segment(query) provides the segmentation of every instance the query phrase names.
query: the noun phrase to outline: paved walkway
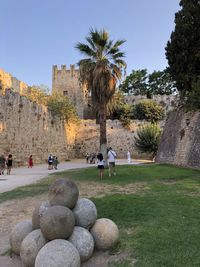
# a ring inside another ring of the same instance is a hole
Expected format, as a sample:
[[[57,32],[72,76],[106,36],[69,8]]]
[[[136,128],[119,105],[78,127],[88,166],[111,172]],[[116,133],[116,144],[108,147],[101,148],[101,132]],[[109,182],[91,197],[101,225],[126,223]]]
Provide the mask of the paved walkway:
[[[83,168],[88,167],[93,167],[97,165],[91,164],[86,164],[84,159],[80,159],[82,160],[73,160],[69,162],[60,163],[58,166],[58,170],[48,170],[47,168],[47,164],[43,164],[37,165],[30,169],[26,167],[15,168],[11,170],[11,175],[0,175],[0,193],[1,193],[12,190],[20,186],[27,185],[35,182],[43,178],[49,174],[51,173],[58,172],[71,169]],[[127,164],[127,160],[117,160],[116,164],[120,165],[123,164]],[[131,164],[141,164],[141,162],[132,161]]]

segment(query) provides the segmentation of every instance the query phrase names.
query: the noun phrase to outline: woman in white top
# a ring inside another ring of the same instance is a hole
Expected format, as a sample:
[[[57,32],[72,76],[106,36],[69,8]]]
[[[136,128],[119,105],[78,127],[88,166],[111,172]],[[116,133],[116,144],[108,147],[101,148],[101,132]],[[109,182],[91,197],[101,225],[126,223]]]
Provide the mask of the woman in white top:
[[[131,156],[129,150],[127,153],[127,160],[129,164],[131,161]]]

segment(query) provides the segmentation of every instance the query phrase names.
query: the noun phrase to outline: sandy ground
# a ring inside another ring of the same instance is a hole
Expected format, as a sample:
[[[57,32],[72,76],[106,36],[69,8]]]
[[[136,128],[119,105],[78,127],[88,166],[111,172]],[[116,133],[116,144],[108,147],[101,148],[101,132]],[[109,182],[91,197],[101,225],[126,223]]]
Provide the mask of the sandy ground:
[[[0,267],[22,267],[22,264],[18,256],[12,255],[4,255],[9,253],[9,234],[14,226],[19,222],[26,219],[31,219],[33,210],[40,202],[49,200],[47,194],[42,194],[40,196],[17,200],[7,201],[1,204],[0,205]],[[85,183],[87,182],[78,182],[77,184],[81,197],[101,197],[105,195],[118,193],[127,194],[136,194],[148,189],[145,183],[136,183],[125,186],[111,185],[102,184],[95,182]],[[12,189],[18,186],[28,184],[37,181],[53,171],[48,171],[45,165],[38,165],[32,169],[24,168],[20,168],[13,170],[13,174],[9,176],[5,175],[0,177],[9,177],[6,184],[4,180],[0,182],[1,188],[1,192],[5,192],[7,188]],[[98,252],[87,262],[81,265],[83,267],[107,267],[109,261],[118,261],[128,256],[126,254],[110,255],[108,253]],[[77,161],[64,163],[59,165],[59,170],[57,171],[75,168],[79,168],[92,166],[77,160]],[[121,161],[117,163],[122,165],[126,161]]]

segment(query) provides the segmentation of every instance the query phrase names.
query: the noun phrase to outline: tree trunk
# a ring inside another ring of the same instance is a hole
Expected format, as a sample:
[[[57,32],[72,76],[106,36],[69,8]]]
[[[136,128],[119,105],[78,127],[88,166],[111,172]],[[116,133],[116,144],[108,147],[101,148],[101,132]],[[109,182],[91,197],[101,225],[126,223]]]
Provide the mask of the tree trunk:
[[[103,155],[103,157],[106,163],[107,161],[107,145],[106,128],[106,104],[101,104],[99,107],[99,115],[100,131],[100,151]]]

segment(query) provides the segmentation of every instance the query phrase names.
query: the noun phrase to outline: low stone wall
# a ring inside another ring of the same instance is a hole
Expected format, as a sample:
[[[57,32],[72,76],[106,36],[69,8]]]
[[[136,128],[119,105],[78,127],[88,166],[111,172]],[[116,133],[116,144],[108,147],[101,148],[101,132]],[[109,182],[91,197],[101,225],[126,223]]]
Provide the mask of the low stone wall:
[[[163,107],[166,113],[169,111],[173,110],[176,105],[177,105],[178,97],[177,95],[153,95],[151,100],[154,100],[155,102]],[[134,105],[143,100],[147,99],[146,96],[142,95],[126,95],[125,98],[125,102],[130,105]]]
[[[138,128],[147,122],[136,121],[132,121],[131,124],[130,129],[125,129],[122,125],[120,121],[116,120],[107,120],[107,141],[108,147],[112,147],[116,151],[118,158],[126,158],[128,149],[129,150],[133,158],[150,158],[150,156],[146,154],[142,154],[137,151],[134,145],[134,137]],[[78,131],[76,137],[76,153],[77,157],[82,157],[88,153],[99,153],[99,125],[96,125],[95,120],[82,120]]]
[[[168,163],[173,164],[190,167],[200,168],[200,112],[190,113],[185,113],[182,111],[175,112],[174,110],[170,115],[166,122],[163,134],[161,140],[156,158],[156,162],[163,163]]]

